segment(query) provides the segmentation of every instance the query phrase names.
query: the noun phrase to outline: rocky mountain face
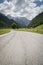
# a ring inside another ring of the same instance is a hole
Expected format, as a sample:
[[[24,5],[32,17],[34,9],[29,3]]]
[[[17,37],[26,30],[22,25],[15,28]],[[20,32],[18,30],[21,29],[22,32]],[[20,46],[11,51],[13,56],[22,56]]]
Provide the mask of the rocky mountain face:
[[[31,21],[24,17],[15,17],[13,18],[16,22],[17,23],[21,26],[26,27],[24,26],[28,26],[28,25],[30,22]]]

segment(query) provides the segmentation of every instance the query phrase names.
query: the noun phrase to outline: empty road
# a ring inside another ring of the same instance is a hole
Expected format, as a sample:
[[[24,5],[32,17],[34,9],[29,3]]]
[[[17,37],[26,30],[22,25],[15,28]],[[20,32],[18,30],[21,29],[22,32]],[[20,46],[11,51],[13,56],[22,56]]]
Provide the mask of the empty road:
[[[34,33],[28,32],[17,31],[13,31],[7,34],[1,35],[0,36],[0,65],[43,65],[43,35],[41,34]]]

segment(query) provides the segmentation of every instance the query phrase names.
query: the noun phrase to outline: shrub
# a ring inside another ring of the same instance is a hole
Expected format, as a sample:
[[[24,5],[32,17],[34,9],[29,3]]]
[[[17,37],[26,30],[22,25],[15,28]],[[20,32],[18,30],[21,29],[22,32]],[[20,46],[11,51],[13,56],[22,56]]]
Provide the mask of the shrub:
[[[17,28],[17,24],[15,23],[13,23],[12,26],[13,29]]]

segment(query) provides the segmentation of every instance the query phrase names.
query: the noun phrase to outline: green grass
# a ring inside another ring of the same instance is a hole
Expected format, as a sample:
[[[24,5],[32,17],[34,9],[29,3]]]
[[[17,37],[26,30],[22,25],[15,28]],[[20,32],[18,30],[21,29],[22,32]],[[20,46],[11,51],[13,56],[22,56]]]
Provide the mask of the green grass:
[[[10,32],[11,29],[0,29],[0,35]]]
[[[35,28],[35,29],[37,33],[43,34],[43,25],[40,25]]]
[[[21,28],[15,30],[24,31],[33,32],[43,34],[43,25],[40,25],[35,28],[27,29],[29,28]]]
[[[38,27],[29,29],[27,28],[22,28],[16,29],[14,30],[21,31],[25,31],[38,33],[43,34],[43,25],[39,25],[41,26],[36,26]],[[0,29],[0,35],[7,33],[11,31],[11,29]]]

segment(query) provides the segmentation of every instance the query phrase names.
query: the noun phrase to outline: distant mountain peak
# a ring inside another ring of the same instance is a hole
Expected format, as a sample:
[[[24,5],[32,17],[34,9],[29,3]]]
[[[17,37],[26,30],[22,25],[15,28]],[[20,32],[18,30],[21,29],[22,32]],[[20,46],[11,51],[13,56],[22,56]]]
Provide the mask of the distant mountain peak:
[[[13,18],[19,25],[24,26],[28,26],[28,25],[30,21],[31,20],[26,19],[28,18],[22,17],[15,17]]]

